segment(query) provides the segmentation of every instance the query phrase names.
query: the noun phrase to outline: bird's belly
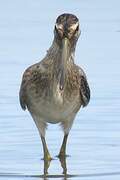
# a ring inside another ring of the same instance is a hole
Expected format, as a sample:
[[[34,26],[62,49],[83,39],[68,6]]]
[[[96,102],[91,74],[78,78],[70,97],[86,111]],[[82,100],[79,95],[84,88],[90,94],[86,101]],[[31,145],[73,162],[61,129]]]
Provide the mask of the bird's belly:
[[[61,99],[59,103],[57,102],[59,101],[46,101],[42,100],[35,102],[34,103],[32,110],[33,113],[40,117],[45,121],[49,123],[57,123],[67,120],[67,117],[73,114],[77,112],[75,111],[79,109],[78,97],[76,98],[71,102],[66,100],[64,103]]]
[[[55,93],[51,93],[46,96],[45,92],[44,90],[40,96],[37,96],[35,92],[30,93],[30,90],[29,93],[29,97],[30,103],[29,110],[36,116],[40,118],[45,119],[43,120],[49,123],[58,123],[64,121],[70,116],[74,114],[79,110],[80,106],[80,100],[79,93],[76,91],[72,91],[72,92],[68,98],[68,94],[67,96],[66,91],[61,91],[60,92],[59,87],[55,88],[53,88],[53,92]]]

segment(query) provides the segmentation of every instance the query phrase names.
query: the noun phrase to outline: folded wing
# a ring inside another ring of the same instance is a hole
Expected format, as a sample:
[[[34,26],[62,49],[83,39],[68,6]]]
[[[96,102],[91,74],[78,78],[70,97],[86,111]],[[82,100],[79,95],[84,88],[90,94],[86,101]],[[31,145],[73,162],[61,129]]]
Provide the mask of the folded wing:
[[[87,106],[90,100],[90,91],[89,84],[88,84],[86,76],[83,70],[80,68],[79,72],[80,74],[80,83],[79,81],[80,85],[80,95],[82,103],[83,108],[84,107]]]

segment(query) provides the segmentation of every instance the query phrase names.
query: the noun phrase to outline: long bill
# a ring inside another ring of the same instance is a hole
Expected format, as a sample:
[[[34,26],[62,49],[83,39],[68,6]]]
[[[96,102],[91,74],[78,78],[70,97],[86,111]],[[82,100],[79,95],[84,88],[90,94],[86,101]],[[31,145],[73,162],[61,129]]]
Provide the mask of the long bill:
[[[62,47],[61,62],[60,66],[59,79],[59,86],[60,90],[63,90],[65,83],[66,69],[67,63],[69,56],[69,42],[68,38],[65,37],[62,41]]]

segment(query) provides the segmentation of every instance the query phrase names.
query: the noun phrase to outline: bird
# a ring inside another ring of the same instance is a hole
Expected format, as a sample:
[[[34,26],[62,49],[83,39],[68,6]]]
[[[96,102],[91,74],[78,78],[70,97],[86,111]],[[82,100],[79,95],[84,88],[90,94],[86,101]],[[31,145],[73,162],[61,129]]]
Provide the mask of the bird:
[[[37,62],[26,69],[23,74],[20,88],[19,95],[20,104],[23,110],[28,110],[32,117],[35,123],[40,135],[42,143],[43,149],[43,159],[47,161],[51,161],[52,159],[48,149],[45,137],[47,127],[49,123],[55,124],[59,123],[60,124],[64,134],[63,140],[58,156],[60,158],[66,157],[66,148],[68,136],[74,121],[75,117],[77,113],[81,107],[86,107],[90,100],[90,89],[86,75],[82,68],[75,64],[75,51],[77,42],[81,32],[79,20],[76,15],[69,13],[65,13],[58,16],[55,23],[54,30],[54,36],[53,41],[50,47],[47,51],[45,56],[42,60]]]

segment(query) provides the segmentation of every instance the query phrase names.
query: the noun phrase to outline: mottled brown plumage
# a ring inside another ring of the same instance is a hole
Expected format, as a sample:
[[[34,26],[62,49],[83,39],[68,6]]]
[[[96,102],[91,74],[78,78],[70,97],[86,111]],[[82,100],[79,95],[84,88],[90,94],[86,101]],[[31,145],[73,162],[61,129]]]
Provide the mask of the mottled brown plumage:
[[[45,140],[45,130],[47,123],[61,123],[65,135],[62,147],[61,148],[59,156],[61,157],[65,155],[67,137],[71,127],[76,114],[81,106],[85,106],[89,103],[90,97],[90,91],[86,77],[84,71],[74,63],[74,56],[76,44],[80,33],[78,18],[71,14],[63,14],[57,18],[55,27],[54,32],[54,38],[53,42],[44,59],[28,68],[24,73],[20,90],[20,102],[21,106],[24,110],[27,108],[31,114],[35,122],[41,136],[44,152],[44,158],[48,160],[50,157]]]

